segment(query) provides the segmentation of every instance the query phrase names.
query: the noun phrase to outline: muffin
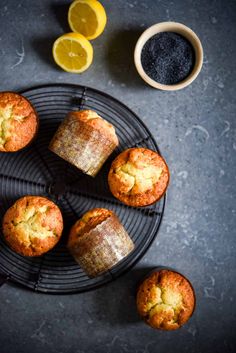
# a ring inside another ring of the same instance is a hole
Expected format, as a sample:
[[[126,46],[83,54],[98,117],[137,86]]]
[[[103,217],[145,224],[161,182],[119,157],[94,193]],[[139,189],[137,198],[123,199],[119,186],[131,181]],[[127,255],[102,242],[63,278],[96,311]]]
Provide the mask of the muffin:
[[[19,150],[25,147],[32,141],[36,134],[38,129],[38,119],[36,111],[28,100],[22,96],[16,93],[12,92],[0,92],[0,152],[14,152]]]
[[[74,258],[87,274],[90,277],[95,277],[107,271],[128,255],[134,248],[134,244],[117,217],[113,212],[107,209],[100,208],[96,208],[89,211],[80,219],[75,223],[71,230],[69,235],[68,246],[69,249]]]
[[[168,167],[164,159],[157,153],[151,150],[144,148],[131,148],[122,152],[113,162],[110,169],[108,177],[108,181],[110,189],[113,195],[122,202],[130,206],[137,207],[146,206],[152,204],[160,199],[164,194],[167,188],[169,181],[169,172]]]
[[[91,110],[84,110],[69,113],[56,132],[50,144],[49,149],[87,174],[94,177],[98,172],[108,157],[118,145],[118,139],[113,126],[95,112]]]
[[[170,330],[174,330],[179,328],[188,321],[194,311],[195,305],[195,297],[193,288],[188,280],[179,273],[168,270],[161,270],[152,273],[139,287],[137,295],[137,308],[139,313],[146,323],[152,327],[157,329]]]
[[[6,242],[10,247],[11,249],[20,254],[26,256],[38,256],[48,251],[56,245],[61,236],[63,228],[63,221],[61,211],[53,202],[46,198],[38,196],[26,196],[17,200],[13,206],[8,209],[3,218],[3,232]]]

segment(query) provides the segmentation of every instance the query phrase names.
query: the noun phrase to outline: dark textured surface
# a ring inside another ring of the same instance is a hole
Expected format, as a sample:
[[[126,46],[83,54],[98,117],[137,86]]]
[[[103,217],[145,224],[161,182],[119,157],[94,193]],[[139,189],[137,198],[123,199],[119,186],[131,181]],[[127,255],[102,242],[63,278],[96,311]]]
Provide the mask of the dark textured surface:
[[[172,32],[162,32],[164,33],[159,33],[150,38],[145,44],[141,53],[141,61],[144,71],[154,80],[162,84],[170,85],[178,83],[184,80],[191,72],[195,63],[194,50],[190,42],[180,35]]]
[[[108,23],[104,34],[93,42],[95,52],[94,63],[88,71],[80,76],[62,72],[53,63],[51,56],[51,46],[54,39],[68,29],[65,19],[69,1],[15,1],[1,0],[0,5],[0,57],[1,63],[0,90],[18,90],[29,86],[50,82],[65,82],[85,84],[108,92],[130,106],[143,120],[152,131],[169,165],[172,175],[163,225],[158,237],[150,250],[140,264],[124,277],[96,291],[78,295],[64,296],[39,295],[8,284],[1,287],[0,322],[0,335],[1,353],[40,353],[90,353],[97,352],[106,353],[190,352],[234,352],[235,348],[235,217],[235,174],[236,134],[235,127],[235,65],[236,1],[185,0],[181,1],[102,1],[108,13]],[[184,90],[175,92],[160,92],[145,85],[138,76],[133,65],[133,48],[140,33],[151,24],[167,20],[174,20],[190,26],[199,36],[202,42],[205,56],[202,72],[194,83]],[[136,315],[134,295],[136,284],[151,267],[162,264],[175,268],[187,276],[195,287],[197,298],[196,312],[187,325],[177,332],[157,332],[145,326]]]

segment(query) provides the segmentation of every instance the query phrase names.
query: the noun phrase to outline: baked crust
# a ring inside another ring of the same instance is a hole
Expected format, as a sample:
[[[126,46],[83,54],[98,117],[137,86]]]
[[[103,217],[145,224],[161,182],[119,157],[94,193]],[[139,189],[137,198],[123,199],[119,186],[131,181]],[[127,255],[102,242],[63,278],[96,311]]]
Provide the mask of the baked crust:
[[[17,200],[14,205],[9,208],[5,214],[3,220],[3,234],[8,245],[16,252],[25,256],[38,256],[48,251],[56,245],[61,236],[63,228],[63,221],[61,212],[57,205],[45,197],[35,196],[26,196]]]
[[[24,97],[16,93],[12,92],[0,92],[0,152],[14,152],[19,150],[23,148],[29,144],[35,136],[37,132],[38,128],[38,122],[39,122],[37,114],[35,110],[29,101]]]
[[[118,139],[116,135],[114,127],[96,113],[96,112],[89,110],[84,110],[84,111],[70,112],[66,117],[59,127],[52,140],[48,148],[62,158],[74,165],[88,175],[95,176],[109,156],[118,145]]]
[[[132,241],[117,217],[112,211],[100,208],[96,208],[87,212],[80,220],[78,220],[72,228],[70,234],[69,233],[68,247],[71,253],[79,264],[90,277],[94,277],[109,270],[121,260],[125,257],[134,249],[134,245]]]
[[[83,236],[83,234],[89,233],[92,229],[96,228],[96,226],[104,221],[109,217],[112,216],[113,212],[107,209],[101,208],[96,208],[91,210],[84,214],[82,218],[77,221],[72,227],[70,233],[70,235],[68,241],[68,247],[71,248],[79,244],[79,240],[78,237]]]
[[[95,111],[91,110],[81,110],[83,111],[79,111],[71,112],[67,115],[73,117],[87,124],[97,130],[102,134],[104,134],[110,139],[118,146],[119,142],[116,134],[115,129],[112,124],[111,124],[103,118],[96,113]]]
[[[136,207],[147,206],[159,200],[164,194],[167,188],[169,181],[169,169],[164,159],[160,155],[153,151],[145,148],[131,148],[124,151],[116,157],[111,166],[108,177],[108,181],[111,192],[117,199],[130,206]]]
[[[193,288],[189,281],[182,275],[176,272],[168,270],[161,270],[152,273],[149,277],[145,279],[138,289],[137,298],[137,308],[140,315],[145,320],[147,324],[154,328],[166,330],[174,330],[179,328],[188,321],[194,311],[195,305],[195,296]]]

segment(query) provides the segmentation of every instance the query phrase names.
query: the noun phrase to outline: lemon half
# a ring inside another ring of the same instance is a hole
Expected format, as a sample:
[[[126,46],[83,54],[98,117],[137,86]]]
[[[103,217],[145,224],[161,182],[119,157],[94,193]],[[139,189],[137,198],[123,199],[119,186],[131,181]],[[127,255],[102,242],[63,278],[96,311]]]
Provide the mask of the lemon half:
[[[95,0],[75,0],[70,6],[68,14],[68,19],[69,25],[72,31],[83,34],[89,40],[97,38],[103,31],[106,25],[107,19],[106,13],[104,8],[100,2]]]
[[[91,65],[93,58],[93,48],[89,41],[81,34],[77,33],[68,33],[61,36],[54,42],[53,49],[53,56],[56,63],[64,70],[68,72],[75,73],[81,73],[85,71]]]

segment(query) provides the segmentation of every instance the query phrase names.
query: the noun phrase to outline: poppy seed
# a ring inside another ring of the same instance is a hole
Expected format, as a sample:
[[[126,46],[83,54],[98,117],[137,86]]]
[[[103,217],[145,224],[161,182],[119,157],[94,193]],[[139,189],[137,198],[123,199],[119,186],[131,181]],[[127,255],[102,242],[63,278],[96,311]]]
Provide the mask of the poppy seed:
[[[141,62],[144,70],[149,77],[159,83],[169,85],[178,83],[184,80],[191,72],[195,63],[195,55],[194,50],[190,42],[185,37],[173,32],[161,32],[150,38],[145,44],[141,53]]]

